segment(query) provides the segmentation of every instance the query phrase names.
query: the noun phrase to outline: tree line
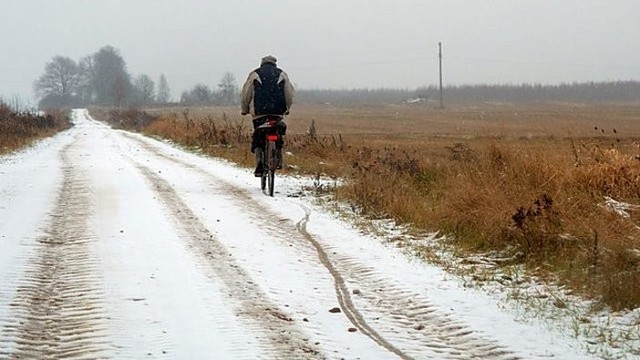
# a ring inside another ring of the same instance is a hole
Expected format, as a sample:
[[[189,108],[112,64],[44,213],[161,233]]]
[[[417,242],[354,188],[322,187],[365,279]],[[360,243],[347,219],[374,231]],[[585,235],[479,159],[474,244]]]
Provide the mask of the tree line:
[[[218,89],[217,91],[205,84],[197,84],[189,90],[183,91],[180,98],[180,103],[184,105],[233,105],[238,104],[238,96],[239,98],[238,87],[234,76],[231,72],[226,72],[217,85]]]
[[[570,83],[555,85],[529,84],[511,85],[478,85],[446,86],[443,90],[445,104],[450,103],[507,102],[513,103],[558,101],[563,102],[580,102],[584,103],[605,102],[640,102],[640,81],[612,81],[610,82],[596,82]],[[296,94],[296,102],[301,103],[361,104],[370,103],[401,103],[405,102],[428,103],[439,103],[440,89],[436,86],[413,89],[400,89],[380,88],[376,89],[308,90],[298,90]]]
[[[92,54],[83,57],[77,62],[68,57],[58,55],[53,57],[45,66],[43,74],[34,82],[33,86],[40,108],[80,107],[90,105],[121,106],[147,106],[155,104],[166,104],[172,102],[171,90],[164,74],[160,75],[157,84],[146,74],[132,76],[127,70],[126,62],[118,50],[108,44]],[[232,73],[226,73],[217,85],[219,90],[215,91],[206,85],[202,84],[195,85],[191,90],[184,91],[180,98],[180,102],[189,105],[215,104],[220,105],[237,104],[238,88]]]
[[[464,86],[452,86],[445,88],[445,101],[448,97],[451,101],[465,102],[511,102],[515,103],[522,102],[548,102],[552,101],[588,103],[607,102],[640,102],[640,81],[609,81],[607,82],[578,82],[553,85],[531,84],[509,85],[486,85]],[[433,99],[437,98],[438,90],[434,87],[423,89],[423,93]]]

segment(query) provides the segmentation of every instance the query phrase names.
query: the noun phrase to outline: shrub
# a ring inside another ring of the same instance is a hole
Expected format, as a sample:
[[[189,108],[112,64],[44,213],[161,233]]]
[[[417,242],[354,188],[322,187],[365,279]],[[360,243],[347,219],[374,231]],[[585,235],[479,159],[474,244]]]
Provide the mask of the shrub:
[[[42,137],[49,136],[56,132],[72,126],[66,112],[59,109],[49,109],[43,113],[23,112],[18,112],[13,110],[7,105],[0,102],[0,153],[10,152],[28,144],[34,140]]]

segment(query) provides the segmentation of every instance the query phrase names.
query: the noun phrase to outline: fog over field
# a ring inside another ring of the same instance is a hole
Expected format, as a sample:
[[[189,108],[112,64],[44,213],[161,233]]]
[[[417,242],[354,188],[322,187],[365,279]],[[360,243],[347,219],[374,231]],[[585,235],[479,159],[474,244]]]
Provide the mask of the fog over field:
[[[270,1],[240,0],[234,1],[186,0],[178,2],[167,0],[105,1],[61,0],[3,0],[0,27],[0,97],[33,100],[33,83],[43,72],[45,64],[58,54],[78,60],[108,44],[118,49],[127,63],[127,69],[132,75],[147,74],[156,82],[161,73],[166,75],[174,98],[197,83],[216,85],[224,73],[231,72],[240,83],[265,54],[274,54],[298,88],[414,88],[435,85],[438,81],[438,42],[442,41],[444,52],[444,83],[454,85],[487,83],[504,84],[640,80],[640,24],[637,20],[640,2],[632,0],[579,0],[514,2],[508,0],[474,1],[452,0],[330,0],[322,1],[276,0]]]

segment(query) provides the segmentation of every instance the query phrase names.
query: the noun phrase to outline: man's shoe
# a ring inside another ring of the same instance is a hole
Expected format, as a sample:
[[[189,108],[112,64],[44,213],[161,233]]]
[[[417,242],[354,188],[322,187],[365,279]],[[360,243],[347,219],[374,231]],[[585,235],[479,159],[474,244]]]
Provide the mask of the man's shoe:
[[[277,169],[282,169],[283,167],[283,158],[282,149],[279,149],[277,152]]]
[[[262,177],[263,175],[263,168],[261,163],[259,163],[256,167],[256,168],[254,172],[254,176],[257,177]]]
[[[263,166],[262,161],[263,149],[260,147],[255,147],[255,154],[256,168],[254,172],[255,177],[261,177],[263,174]]]

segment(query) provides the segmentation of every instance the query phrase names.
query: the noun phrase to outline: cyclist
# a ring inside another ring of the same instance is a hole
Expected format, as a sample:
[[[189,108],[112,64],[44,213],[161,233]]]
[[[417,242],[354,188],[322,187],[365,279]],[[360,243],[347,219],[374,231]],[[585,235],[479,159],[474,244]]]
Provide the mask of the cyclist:
[[[278,125],[282,138],[286,133],[286,124],[282,120],[283,116],[289,114],[289,110],[292,104],[294,89],[286,73],[276,65],[277,59],[269,55],[262,58],[260,67],[250,73],[241,91],[241,115],[251,114],[254,128],[251,151],[256,157],[256,168],[254,174],[257,178],[262,176],[263,166],[261,159],[261,152],[264,147],[264,139],[260,137],[256,129],[266,121],[269,116],[276,116],[280,118]],[[278,156],[278,168],[282,168],[282,148],[284,140],[280,140],[276,145]]]

